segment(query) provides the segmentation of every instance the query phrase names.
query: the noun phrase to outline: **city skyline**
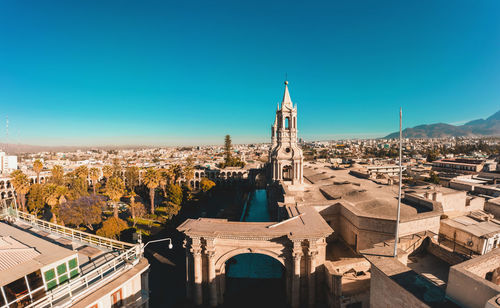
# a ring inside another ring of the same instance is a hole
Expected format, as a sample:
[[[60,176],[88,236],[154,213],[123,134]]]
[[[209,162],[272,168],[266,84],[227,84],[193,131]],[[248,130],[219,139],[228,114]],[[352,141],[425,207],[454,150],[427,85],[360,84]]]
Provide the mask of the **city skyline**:
[[[231,134],[235,143],[268,142],[273,113],[282,96],[284,78],[288,75],[291,98],[301,112],[298,121],[299,137],[309,140],[382,137],[398,129],[398,107],[403,106],[405,127],[442,122],[456,124],[487,117],[498,111],[500,96],[496,86],[500,80],[499,38],[500,30],[496,25],[500,4],[491,2],[479,3],[432,1],[415,4],[394,2],[336,3],[317,3],[309,6],[288,2],[260,5],[227,3],[215,6],[205,3],[150,2],[146,5],[121,2],[53,2],[27,4],[0,3],[0,27],[10,30],[0,34],[0,124],[9,116],[9,143],[56,146],[151,145],[165,146],[172,145],[222,144],[224,134]],[[0,125],[0,142],[5,142],[5,125]]]

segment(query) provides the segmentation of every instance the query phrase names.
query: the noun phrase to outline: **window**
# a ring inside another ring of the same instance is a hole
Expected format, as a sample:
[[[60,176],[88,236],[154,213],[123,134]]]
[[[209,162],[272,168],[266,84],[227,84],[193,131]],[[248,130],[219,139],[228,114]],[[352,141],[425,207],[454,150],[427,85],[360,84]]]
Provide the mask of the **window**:
[[[24,296],[28,293],[28,289],[26,283],[25,277],[16,280],[4,286],[4,291],[7,298],[7,301],[10,302],[15,301],[13,300],[24,298],[19,302],[25,302],[25,301],[30,299],[29,296],[23,297]],[[24,305],[20,305],[21,307]]]
[[[54,269],[47,270],[49,271],[44,272],[45,282],[46,282],[47,290],[50,290],[57,286],[57,282],[55,273]]]
[[[287,128],[288,129],[290,124],[289,121],[290,123],[290,118],[288,117],[286,117],[285,122],[285,128]]]
[[[122,289],[119,289],[119,290],[112,294],[111,297],[112,308],[117,308],[122,306]]]

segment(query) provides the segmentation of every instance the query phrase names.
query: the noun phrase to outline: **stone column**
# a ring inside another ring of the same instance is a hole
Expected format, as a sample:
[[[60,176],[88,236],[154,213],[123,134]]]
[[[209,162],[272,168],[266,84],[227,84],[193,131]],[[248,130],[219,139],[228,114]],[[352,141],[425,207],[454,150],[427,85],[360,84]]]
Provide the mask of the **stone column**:
[[[215,251],[207,251],[208,265],[208,273],[209,295],[209,300],[210,306],[215,307],[218,305],[217,290],[216,272],[215,269]]]
[[[308,265],[309,269],[308,274],[308,285],[309,307],[314,307],[315,301],[316,301],[315,284],[316,272],[315,274],[316,268],[316,255],[319,253],[315,250],[309,250],[308,253],[308,259],[309,263]]]
[[[194,263],[194,293],[193,300],[196,305],[201,305],[203,301],[202,286],[202,260],[201,249],[202,248],[194,246],[196,247],[192,247],[191,251],[193,255]]]
[[[190,251],[187,249],[188,245],[187,240],[184,240],[183,243],[183,247],[185,248],[186,266],[186,297],[187,299],[191,299],[192,294],[191,289],[190,268]]]
[[[292,286],[291,295],[292,299],[291,302],[291,306],[292,308],[296,308],[300,306],[300,280],[301,262],[302,252],[300,251],[294,251],[293,254],[293,269]]]

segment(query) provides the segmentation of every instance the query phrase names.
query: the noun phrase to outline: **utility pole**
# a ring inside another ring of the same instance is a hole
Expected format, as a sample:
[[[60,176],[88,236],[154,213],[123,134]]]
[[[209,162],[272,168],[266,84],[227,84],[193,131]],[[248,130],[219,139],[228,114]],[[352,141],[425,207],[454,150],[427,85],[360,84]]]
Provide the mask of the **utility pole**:
[[[396,229],[395,235],[394,254],[395,259],[397,256],[397,252],[399,233],[400,210],[401,205],[401,201],[402,179],[402,108],[400,108],[399,119],[399,181],[398,202],[397,210]]]

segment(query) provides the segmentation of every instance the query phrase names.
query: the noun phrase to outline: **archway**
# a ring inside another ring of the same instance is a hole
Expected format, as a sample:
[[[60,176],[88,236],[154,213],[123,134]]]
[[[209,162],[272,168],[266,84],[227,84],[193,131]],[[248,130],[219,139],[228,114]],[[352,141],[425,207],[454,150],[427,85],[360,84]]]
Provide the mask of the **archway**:
[[[285,268],[281,261],[267,254],[259,253],[242,253],[229,258],[225,263],[224,307],[256,307],[263,306],[282,307],[286,302],[286,293]]]
[[[283,167],[282,179],[286,181],[291,181],[292,179],[292,167],[288,165]]]

